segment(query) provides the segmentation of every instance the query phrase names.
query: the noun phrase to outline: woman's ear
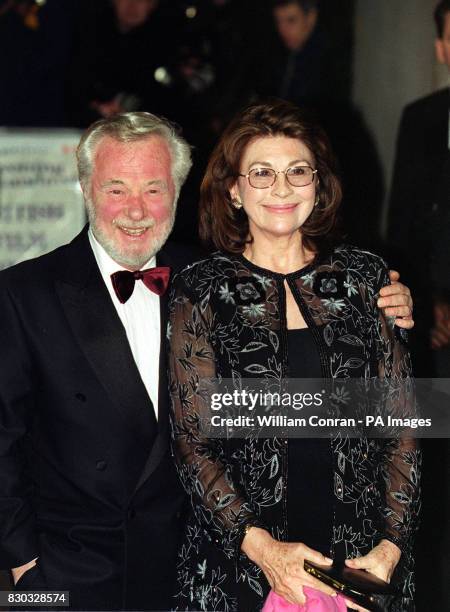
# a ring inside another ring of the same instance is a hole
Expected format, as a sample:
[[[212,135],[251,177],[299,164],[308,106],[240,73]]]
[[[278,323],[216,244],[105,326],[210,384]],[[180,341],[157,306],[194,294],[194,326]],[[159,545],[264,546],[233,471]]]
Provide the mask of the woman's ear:
[[[237,182],[230,188],[229,193],[231,198],[231,202],[234,207],[238,209],[242,208],[242,203]]]
[[[229,193],[232,201],[240,199],[239,195],[239,191],[238,187],[237,182],[233,184],[229,190]]]

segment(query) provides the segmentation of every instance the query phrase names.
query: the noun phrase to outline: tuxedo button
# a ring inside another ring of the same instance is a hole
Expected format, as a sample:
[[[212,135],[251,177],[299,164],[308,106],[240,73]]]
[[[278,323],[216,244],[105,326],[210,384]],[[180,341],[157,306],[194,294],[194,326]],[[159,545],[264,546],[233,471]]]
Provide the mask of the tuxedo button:
[[[104,471],[105,470],[107,466],[107,462],[103,460],[100,460],[96,462],[96,469],[100,471]]]
[[[136,516],[136,512],[134,508],[132,507],[130,507],[127,512],[127,517],[129,520],[134,518]]]
[[[82,402],[86,402],[87,400],[87,396],[82,393],[76,393],[75,396],[76,399]]]

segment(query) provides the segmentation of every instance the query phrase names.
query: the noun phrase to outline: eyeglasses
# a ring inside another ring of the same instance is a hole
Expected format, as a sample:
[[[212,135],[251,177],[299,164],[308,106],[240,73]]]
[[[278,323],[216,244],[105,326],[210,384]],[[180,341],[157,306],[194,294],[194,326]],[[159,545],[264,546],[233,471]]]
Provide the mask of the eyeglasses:
[[[305,165],[289,167],[283,171],[276,171],[271,168],[254,168],[247,174],[239,174],[239,176],[246,178],[251,186],[255,188],[262,189],[271,187],[276,181],[277,175],[281,173],[285,175],[286,179],[291,186],[298,187],[306,186],[312,183],[317,170]]]

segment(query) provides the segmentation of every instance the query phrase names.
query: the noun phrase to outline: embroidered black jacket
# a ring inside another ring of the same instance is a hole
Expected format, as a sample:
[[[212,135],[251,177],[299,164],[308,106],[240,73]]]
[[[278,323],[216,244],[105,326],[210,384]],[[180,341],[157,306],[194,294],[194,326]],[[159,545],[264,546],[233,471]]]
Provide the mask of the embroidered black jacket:
[[[255,266],[243,257],[219,253],[188,267],[174,279],[170,303],[169,345],[170,387],[172,403],[173,447],[179,475],[191,499],[192,509],[179,559],[177,604],[180,609],[213,610],[255,610],[260,608],[269,587],[261,570],[239,550],[247,523],[263,525],[276,539],[285,540],[287,535],[287,463],[288,439],[263,439],[249,435],[246,439],[220,440],[206,437],[198,426],[207,409],[207,398],[199,390],[201,380],[209,378],[282,378],[288,374],[286,311],[284,281],[288,285],[317,343],[324,378],[362,378],[387,377],[394,381],[409,379],[411,371],[405,333],[375,307],[379,289],[389,282],[386,264],[377,256],[350,246],[340,246],[313,264],[294,273],[283,275]],[[419,512],[419,476],[420,456],[415,438],[401,437],[387,439],[351,438],[338,434],[331,442],[333,451],[334,511],[333,541],[329,544],[334,557],[346,558],[367,554],[383,537],[397,544],[403,553],[393,578],[401,593],[393,609],[404,612],[413,609],[413,573],[412,542]]]

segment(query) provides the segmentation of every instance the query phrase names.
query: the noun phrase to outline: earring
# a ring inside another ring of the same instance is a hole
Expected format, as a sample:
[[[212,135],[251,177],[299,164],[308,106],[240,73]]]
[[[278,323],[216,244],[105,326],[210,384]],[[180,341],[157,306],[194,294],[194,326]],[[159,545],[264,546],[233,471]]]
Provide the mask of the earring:
[[[319,203],[320,199],[318,195],[315,201],[314,206],[315,208]]]
[[[239,210],[240,209],[243,207],[242,202],[240,202],[237,198],[233,198],[231,202],[234,207]]]

